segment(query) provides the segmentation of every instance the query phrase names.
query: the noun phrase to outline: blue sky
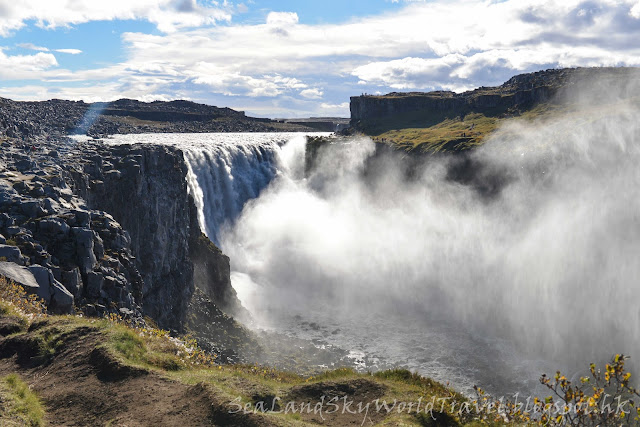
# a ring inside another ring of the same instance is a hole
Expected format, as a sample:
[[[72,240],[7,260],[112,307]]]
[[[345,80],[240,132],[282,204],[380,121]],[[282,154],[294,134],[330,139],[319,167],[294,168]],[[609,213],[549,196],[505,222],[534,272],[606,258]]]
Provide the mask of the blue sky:
[[[640,66],[640,0],[563,1],[531,0],[480,1],[474,0],[352,0],[348,1],[254,0],[237,1],[187,0],[111,0],[107,2],[72,0],[0,0],[0,97],[25,100],[58,98],[91,101],[107,101],[125,97],[147,101],[185,99],[243,110],[251,115],[268,117],[347,116],[349,96],[365,93],[386,93],[391,91],[466,90],[481,86],[500,84],[515,74],[549,68],[577,66]]]

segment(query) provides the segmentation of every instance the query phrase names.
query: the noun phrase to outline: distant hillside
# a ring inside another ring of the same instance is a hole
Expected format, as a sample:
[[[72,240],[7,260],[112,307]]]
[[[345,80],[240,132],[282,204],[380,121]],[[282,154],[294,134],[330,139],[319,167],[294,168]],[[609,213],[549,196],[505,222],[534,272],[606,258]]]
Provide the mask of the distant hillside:
[[[284,131],[305,131],[311,129],[299,124],[282,123],[268,119],[247,117],[244,112],[181,100],[166,102],[158,101],[147,103],[129,99],[122,99],[107,103],[87,103],[80,101],[53,100],[37,102],[21,102],[0,98],[0,135],[19,138],[32,138],[40,136],[64,136],[71,133],[94,135],[155,132],[261,132]]]
[[[520,117],[532,119],[555,115],[569,104],[577,102],[574,94],[592,89],[596,86],[601,89],[614,88],[610,101],[620,96],[631,97],[638,95],[632,91],[625,91],[624,87],[631,82],[640,82],[640,68],[574,68],[570,69],[554,69],[515,76],[499,87],[483,87],[459,94],[447,91],[394,93],[383,95],[366,95],[351,97],[351,125],[354,130],[373,136],[378,141],[390,143],[408,150],[431,151],[460,151],[482,144],[486,136],[490,134],[505,120]]]

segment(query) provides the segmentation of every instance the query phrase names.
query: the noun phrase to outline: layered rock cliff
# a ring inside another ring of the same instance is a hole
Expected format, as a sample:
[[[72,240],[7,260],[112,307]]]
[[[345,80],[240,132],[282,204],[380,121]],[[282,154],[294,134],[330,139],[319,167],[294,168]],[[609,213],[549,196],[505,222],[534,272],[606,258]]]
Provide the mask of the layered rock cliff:
[[[393,116],[419,112],[426,122],[430,121],[430,116],[463,117],[471,112],[487,112],[492,115],[514,113],[525,110],[538,103],[561,100],[561,95],[596,78],[601,82],[614,84],[625,81],[630,78],[637,79],[640,74],[637,68],[576,68],[574,69],[554,69],[532,73],[517,75],[498,87],[481,87],[472,91],[457,93],[447,91],[392,93],[384,95],[363,95],[350,97],[351,125],[366,130],[370,121],[393,118]]]
[[[161,327],[183,330],[190,300],[196,287],[222,308],[236,308],[240,305],[230,284],[229,271],[229,259],[200,232],[195,205],[192,197],[188,192],[186,180],[187,169],[182,152],[172,147],[148,145],[128,145],[110,146],[96,144],[72,160],[78,167],[73,174],[76,192],[84,198],[91,207],[109,212],[130,234],[132,251],[136,257],[136,264],[143,278],[142,303],[144,313],[154,319]]]
[[[0,156],[0,275],[10,278],[44,299],[51,311],[69,313],[76,309],[88,315],[104,315],[111,313],[133,318],[150,317],[162,328],[184,331],[189,306],[196,288],[201,291],[197,300],[232,313],[242,313],[242,308],[231,286],[229,260],[200,230],[196,207],[187,187],[187,166],[182,152],[177,148],[149,144],[129,145],[109,145],[93,141],[80,143],[69,139],[32,145],[13,139],[3,141]]]

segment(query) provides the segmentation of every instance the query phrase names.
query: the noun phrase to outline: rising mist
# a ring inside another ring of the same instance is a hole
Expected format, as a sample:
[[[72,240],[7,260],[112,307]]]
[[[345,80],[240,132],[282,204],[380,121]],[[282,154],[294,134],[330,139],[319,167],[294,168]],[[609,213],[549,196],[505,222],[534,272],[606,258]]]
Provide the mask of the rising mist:
[[[463,332],[473,339],[487,339],[474,356],[475,340],[464,350],[452,345],[437,354],[439,366],[463,356],[479,370],[506,370],[491,349],[507,345],[515,355],[512,364],[522,357],[549,362],[545,366],[567,367],[574,373],[594,361],[602,361],[619,352],[640,358],[640,307],[638,303],[638,280],[640,276],[640,112],[634,100],[618,101],[618,96],[634,89],[631,85],[617,90],[599,82],[572,94],[564,114],[541,121],[513,120],[501,128],[483,147],[465,156],[433,156],[418,162],[399,155],[379,154],[370,138],[356,138],[324,147],[318,154],[315,169],[304,175],[304,137],[293,138],[280,152],[282,172],[258,198],[248,202],[234,226],[224,229],[220,243],[232,261],[234,287],[262,326],[275,325],[283,318],[326,320],[343,327],[334,335],[388,342],[380,351],[409,352],[442,345],[428,332],[431,327]],[[430,350],[415,367],[433,375]],[[508,375],[517,375],[522,366],[518,365]],[[541,374],[534,369],[521,375]]]

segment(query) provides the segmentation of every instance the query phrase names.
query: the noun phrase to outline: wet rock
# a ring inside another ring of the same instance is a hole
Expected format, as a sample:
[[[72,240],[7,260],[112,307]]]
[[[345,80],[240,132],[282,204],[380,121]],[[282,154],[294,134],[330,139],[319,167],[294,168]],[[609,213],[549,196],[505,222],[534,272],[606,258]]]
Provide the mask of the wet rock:
[[[0,235],[0,244],[6,244],[6,240],[4,236],[1,233]]]

